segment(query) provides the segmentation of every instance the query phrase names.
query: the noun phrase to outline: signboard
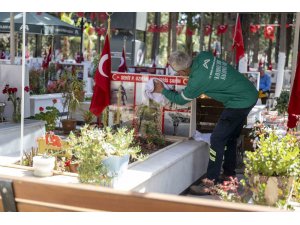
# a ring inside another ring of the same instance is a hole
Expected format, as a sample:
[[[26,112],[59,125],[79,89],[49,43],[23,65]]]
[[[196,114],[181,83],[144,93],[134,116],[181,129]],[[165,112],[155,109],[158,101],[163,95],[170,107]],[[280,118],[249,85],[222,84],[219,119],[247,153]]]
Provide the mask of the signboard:
[[[251,82],[257,89],[259,91],[260,75],[260,73],[258,72],[245,72],[247,73],[243,73]]]
[[[184,89],[189,79],[185,77],[175,76],[160,75],[144,74],[121,73],[112,73],[111,90],[111,104],[109,108],[109,126],[116,124],[116,119],[119,109],[121,123],[128,125],[132,124],[134,126],[137,119],[137,111],[140,106],[149,105],[149,100],[145,93],[146,89],[146,83],[152,78],[158,78],[168,85],[171,90],[179,92]],[[166,105],[160,107],[161,113],[161,118],[157,121],[152,121],[155,123],[159,122],[163,133],[169,135],[188,137],[190,136],[191,107],[191,103],[188,103],[182,106],[170,102]]]

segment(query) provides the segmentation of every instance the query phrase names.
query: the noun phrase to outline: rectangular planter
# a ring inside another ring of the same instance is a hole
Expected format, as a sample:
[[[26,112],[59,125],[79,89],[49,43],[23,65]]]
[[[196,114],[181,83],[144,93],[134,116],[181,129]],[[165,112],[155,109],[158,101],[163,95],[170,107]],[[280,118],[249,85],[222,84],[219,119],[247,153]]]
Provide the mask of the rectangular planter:
[[[130,164],[128,170],[115,182],[114,187],[115,189],[139,192],[143,193],[148,192],[152,192],[172,194],[180,194],[190,186],[194,182],[206,173],[206,169],[208,164],[209,146],[205,143],[192,140],[184,140],[175,143],[153,154],[147,159],[141,162]],[[51,177],[43,178],[50,181],[62,183],[78,183],[77,174],[61,173]],[[0,167],[0,174],[12,173],[16,176],[33,176],[31,171],[24,172],[24,169],[20,169]]]
[[[63,110],[63,104],[64,98],[62,97],[62,93],[54,93],[52,94],[35,95],[31,95],[30,98],[30,115],[33,116],[37,113],[41,112],[40,111],[39,108],[42,107],[45,109],[48,106],[53,106],[53,99],[57,99],[57,104],[56,102],[55,106],[62,114]],[[65,112],[67,112],[67,109],[65,109]]]

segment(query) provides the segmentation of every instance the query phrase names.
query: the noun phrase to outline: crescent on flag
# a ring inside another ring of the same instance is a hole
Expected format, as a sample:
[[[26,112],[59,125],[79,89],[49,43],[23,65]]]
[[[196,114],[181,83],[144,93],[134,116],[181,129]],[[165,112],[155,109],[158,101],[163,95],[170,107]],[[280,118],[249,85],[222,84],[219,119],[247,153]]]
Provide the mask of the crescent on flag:
[[[121,56],[120,61],[121,61],[119,67],[123,66],[124,62],[124,58],[122,57]]]
[[[109,58],[108,54],[106,54],[102,56],[99,62],[98,69],[100,73],[100,75],[101,75],[108,78],[108,76],[104,73],[103,69],[103,65],[108,58]]]

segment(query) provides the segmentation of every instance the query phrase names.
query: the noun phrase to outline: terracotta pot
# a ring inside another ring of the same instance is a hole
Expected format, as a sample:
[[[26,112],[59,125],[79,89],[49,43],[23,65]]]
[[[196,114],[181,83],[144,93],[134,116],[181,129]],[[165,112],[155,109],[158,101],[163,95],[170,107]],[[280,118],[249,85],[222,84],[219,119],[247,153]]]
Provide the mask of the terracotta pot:
[[[74,119],[65,119],[60,122],[62,122],[62,126],[64,134],[69,134],[70,132],[71,131],[76,129],[76,127],[77,121]]]
[[[73,163],[69,165],[69,171],[73,173],[78,173],[78,168],[79,164],[77,163]]]

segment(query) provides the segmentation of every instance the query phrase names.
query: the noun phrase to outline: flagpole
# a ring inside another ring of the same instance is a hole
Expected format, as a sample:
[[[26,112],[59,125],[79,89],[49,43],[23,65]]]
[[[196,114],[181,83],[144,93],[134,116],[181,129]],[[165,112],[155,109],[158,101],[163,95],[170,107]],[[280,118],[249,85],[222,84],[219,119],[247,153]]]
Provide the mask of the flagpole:
[[[234,34],[233,36],[233,40],[232,47],[234,45],[234,41],[235,39],[237,26],[239,13],[237,13],[236,21],[235,26]]]
[[[233,39],[233,43],[232,46],[234,46],[234,43],[236,35],[237,26],[239,17],[239,13],[237,13],[236,21],[235,26]],[[239,65],[239,60],[236,64],[236,68],[238,71]],[[235,53],[236,55],[236,52]]]
[[[107,106],[104,110],[102,117],[104,127],[108,126],[109,109]],[[111,18],[110,18],[112,14],[113,13],[110,13],[106,12],[107,17],[108,15],[107,26],[107,31],[106,35],[108,35],[108,39],[110,40],[110,34],[111,28],[110,30],[111,22]],[[101,116],[100,114],[99,117],[99,126],[101,122],[101,120],[100,116]]]

